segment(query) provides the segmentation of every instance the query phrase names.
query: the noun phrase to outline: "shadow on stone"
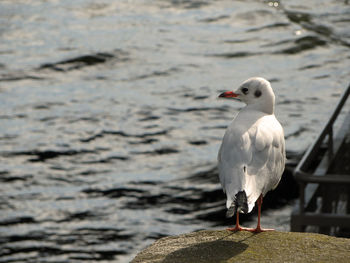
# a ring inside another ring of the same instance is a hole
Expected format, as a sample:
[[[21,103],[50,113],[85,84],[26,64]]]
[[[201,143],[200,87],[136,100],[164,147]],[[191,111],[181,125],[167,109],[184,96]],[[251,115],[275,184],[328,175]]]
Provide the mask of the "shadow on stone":
[[[248,245],[239,242],[222,240],[209,241],[211,242],[200,243],[184,248],[175,251],[166,256],[166,258],[161,262],[166,263],[172,263],[176,262],[189,263],[196,262],[201,263],[218,262],[229,259],[241,253],[247,249]]]

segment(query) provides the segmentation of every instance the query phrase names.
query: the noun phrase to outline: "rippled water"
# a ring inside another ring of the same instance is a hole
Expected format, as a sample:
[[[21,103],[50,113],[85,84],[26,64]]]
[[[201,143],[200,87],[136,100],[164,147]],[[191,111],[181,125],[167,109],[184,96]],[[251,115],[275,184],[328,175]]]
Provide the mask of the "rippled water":
[[[266,196],[263,224],[288,230],[291,201],[295,194],[290,172],[294,162],[313,140],[350,80],[350,7],[348,1],[194,1],[187,0],[81,1],[52,0],[44,1],[19,1],[1,0],[0,5],[0,195],[0,262],[57,262],[110,261],[128,262],[141,249],[159,237],[208,228],[223,228],[233,223],[225,218],[224,197],[217,179],[216,156],[225,128],[242,105],[216,99],[219,91],[233,89],[249,77],[259,75],[270,80],[277,96],[276,114],[285,128],[290,163],[280,189]],[[252,216],[244,218],[247,225],[254,224]]]

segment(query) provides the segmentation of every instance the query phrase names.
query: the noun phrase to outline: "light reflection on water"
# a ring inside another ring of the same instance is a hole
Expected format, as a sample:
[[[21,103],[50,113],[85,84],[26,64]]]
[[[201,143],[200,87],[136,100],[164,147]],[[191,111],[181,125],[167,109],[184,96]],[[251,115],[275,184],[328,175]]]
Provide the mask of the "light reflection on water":
[[[284,127],[291,161],[310,144],[330,114],[333,106],[348,83],[349,69],[349,6],[346,2],[312,1],[248,1],[105,1],[101,3],[80,1],[0,2],[0,116],[1,128],[0,209],[0,262],[15,262],[105,260],[128,262],[136,252],[157,238],[207,228],[222,228],[232,223],[224,218],[224,198],[216,176],[216,155],[226,126],[242,105],[216,99],[221,90],[235,89],[247,77],[259,75],[270,80],[277,96],[276,114]],[[291,196],[283,196],[283,187],[266,202],[265,220],[278,229],[287,230]],[[246,225],[255,223],[246,217]],[[294,184],[286,180],[285,185]]]

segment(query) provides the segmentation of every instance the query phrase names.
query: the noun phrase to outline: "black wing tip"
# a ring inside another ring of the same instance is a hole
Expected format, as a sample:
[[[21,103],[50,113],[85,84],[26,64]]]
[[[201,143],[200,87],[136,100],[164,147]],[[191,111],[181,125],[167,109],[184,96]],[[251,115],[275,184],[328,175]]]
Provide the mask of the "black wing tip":
[[[243,190],[244,191],[240,191],[235,195],[235,199],[234,201],[228,210],[227,209],[226,216],[227,218],[232,217],[235,213],[239,212],[240,213],[248,213],[248,205],[246,192]]]
[[[242,212],[244,213],[248,213],[248,205],[246,192],[243,190],[238,192],[235,197],[235,203],[236,211]]]

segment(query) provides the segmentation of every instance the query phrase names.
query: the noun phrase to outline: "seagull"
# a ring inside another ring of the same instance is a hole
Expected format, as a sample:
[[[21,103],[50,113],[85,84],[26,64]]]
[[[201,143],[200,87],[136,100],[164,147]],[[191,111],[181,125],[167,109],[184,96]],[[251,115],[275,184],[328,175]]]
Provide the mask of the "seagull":
[[[284,132],[282,126],[276,118],[274,114],[275,95],[269,81],[260,77],[255,77],[244,81],[236,91],[227,91],[220,94],[218,98],[225,98],[237,100],[245,103],[246,105],[238,114],[227,129],[224,136],[218,155],[218,162],[219,176],[223,191],[226,193],[227,199],[226,205],[227,209],[226,217],[231,217],[236,213],[236,227],[227,230],[236,231],[245,230],[258,233],[264,231],[274,230],[272,229],[263,229],[260,224],[261,208],[263,198],[267,192],[276,188],[282,176],[286,162]],[[239,213],[250,213],[254,207],[256,202],[258,206],[258,221],[256,229],[240,227],[239,223]]]

